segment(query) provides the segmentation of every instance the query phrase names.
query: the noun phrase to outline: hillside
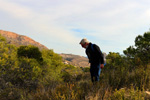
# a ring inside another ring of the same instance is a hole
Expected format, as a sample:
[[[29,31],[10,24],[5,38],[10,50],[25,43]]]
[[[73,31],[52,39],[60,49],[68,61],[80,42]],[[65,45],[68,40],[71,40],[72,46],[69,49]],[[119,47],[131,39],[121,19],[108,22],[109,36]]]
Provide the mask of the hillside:
[[[4,37],[6,38],[7,42],[7,43],[17,45],[15,46],[26,45],[33,45],[37,47],[41,50],[44,49],[48,49],[47,47],[26,36],[20,35],[16,33],[7,31],[0,30],[0,34]],[[88,59],[84,57],[78,55],[68,54],[60,54],[60,56],[62,56],[64,62],[68,64],[80,67],[85,67],[89,66],[88,63]]]
[[[62,62],[62,56],[65,62],[67,59],[68,61],[80,63],[82,61],[87,61],[87,58],[81,56],[69,54],[61,54],[61,56],[53,52],[53,50],[45,50],[41,51],[35,47],[31,46],[27,46],[27,48],[18,48],[14,46],[9,45],[4,38],[0,34],[0,95],[0,100],[150,100],[150,40],[150,33],[144,33],[143,37],[140,35],[136,37],[136,42],[135,48],[131,48],[131,46],[124,51],[125,55],[120,55],[119,53],[111,52],[107,55],[107,65],[102,69],[99,82],[92,82],[91,79],[90,68],[82,68],[64,64]]]
[[[64,63],[69,64],[80,67],[89,67],[88,58],[82,56],[70,54],[60,54],[60,57],[61,55],[64,61]]]
[[[44,49],[49,49],[47,47],[41,44],[26,36],[20,35],[12,32],[0,30],[0,34],[4,37],[6,38],[7,42],[7,43],[17,45],[15,46],[26,45],[33,45],[37,47],[41,50]]]

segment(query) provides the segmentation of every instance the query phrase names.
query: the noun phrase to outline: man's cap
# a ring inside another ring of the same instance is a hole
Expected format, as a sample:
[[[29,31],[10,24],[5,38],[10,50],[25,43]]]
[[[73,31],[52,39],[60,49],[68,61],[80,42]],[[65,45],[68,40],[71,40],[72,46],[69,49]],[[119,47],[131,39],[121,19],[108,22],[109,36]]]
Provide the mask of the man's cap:
[[[79,44],[83,44],[88,43],[90,42],[85,38],[83,38],[80,42]]]

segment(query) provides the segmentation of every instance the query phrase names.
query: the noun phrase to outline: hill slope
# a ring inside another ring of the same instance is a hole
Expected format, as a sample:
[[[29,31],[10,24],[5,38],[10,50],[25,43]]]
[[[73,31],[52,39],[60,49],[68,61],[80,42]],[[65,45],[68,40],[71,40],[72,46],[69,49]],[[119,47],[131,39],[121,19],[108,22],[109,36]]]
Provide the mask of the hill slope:
[[[7,41],[9,44],[13,44],[17,46],[26,45],[33,45],[37,47],[41,50],[44,49],[49,49],[47,47],[41,44],[26,36],[20,35],[12,32],[0,30],[0,34],[4,37],[5,37]]]
[[[60,54],[60,57],[61,55],[64,60],[64,63],[70,64],[75,66],[82,67],[89,67],[88,58],[82,56],[70,54]]]
[[[41,50],[44,49],[48,49],[47,47],[41,44],[26,36],[20,35],[16,33],[7,31],[0,30],[0,34],[4,37],[6,38],[7,42],[7,43],[17,45],[15,46],[28,45],[33,45],[37,47]],[[60,54],[60,56],[62,56],[64,62],[67,62],[68,64],[80,67],[85,67],[89,66],[88,61],[88,59],[84,57],[78,55],[68,54]]]

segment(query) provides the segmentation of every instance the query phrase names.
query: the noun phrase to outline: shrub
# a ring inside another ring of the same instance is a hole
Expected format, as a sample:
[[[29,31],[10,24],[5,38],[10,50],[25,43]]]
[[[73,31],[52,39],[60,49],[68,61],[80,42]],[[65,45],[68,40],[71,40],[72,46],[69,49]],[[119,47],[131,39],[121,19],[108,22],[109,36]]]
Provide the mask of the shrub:
[[[29,45],[30,46],[20,46],[17,51],[17,53],[18,57],[22,57],[33,58],[37,60],[38,61],[42,61],[43,60],[42,55],[42,53],[40,52],[38,47],[33,46]]]

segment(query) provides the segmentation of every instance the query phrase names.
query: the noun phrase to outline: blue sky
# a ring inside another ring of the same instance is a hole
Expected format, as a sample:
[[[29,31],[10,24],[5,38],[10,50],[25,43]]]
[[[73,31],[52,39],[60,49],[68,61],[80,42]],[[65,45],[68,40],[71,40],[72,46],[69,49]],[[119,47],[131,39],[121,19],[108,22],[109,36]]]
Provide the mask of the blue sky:
[[[78,55],[85,56],[85,50],[78,44],[82,38],[87,38],[91,42],[99,45],[102,50],[108,54],[110,52],[118,52],[122,54],[125,49],[131,45],[134,45],[134,40],[137,35],[141,35],[145,32],[149,31],[150,25],[150,0],[0,0],[0,30],[4,30],[14,32],[18,34],[25,35],[37,41],[46,46],[50,49],[52,49],[57,53],[63,53],[74,54]]]

